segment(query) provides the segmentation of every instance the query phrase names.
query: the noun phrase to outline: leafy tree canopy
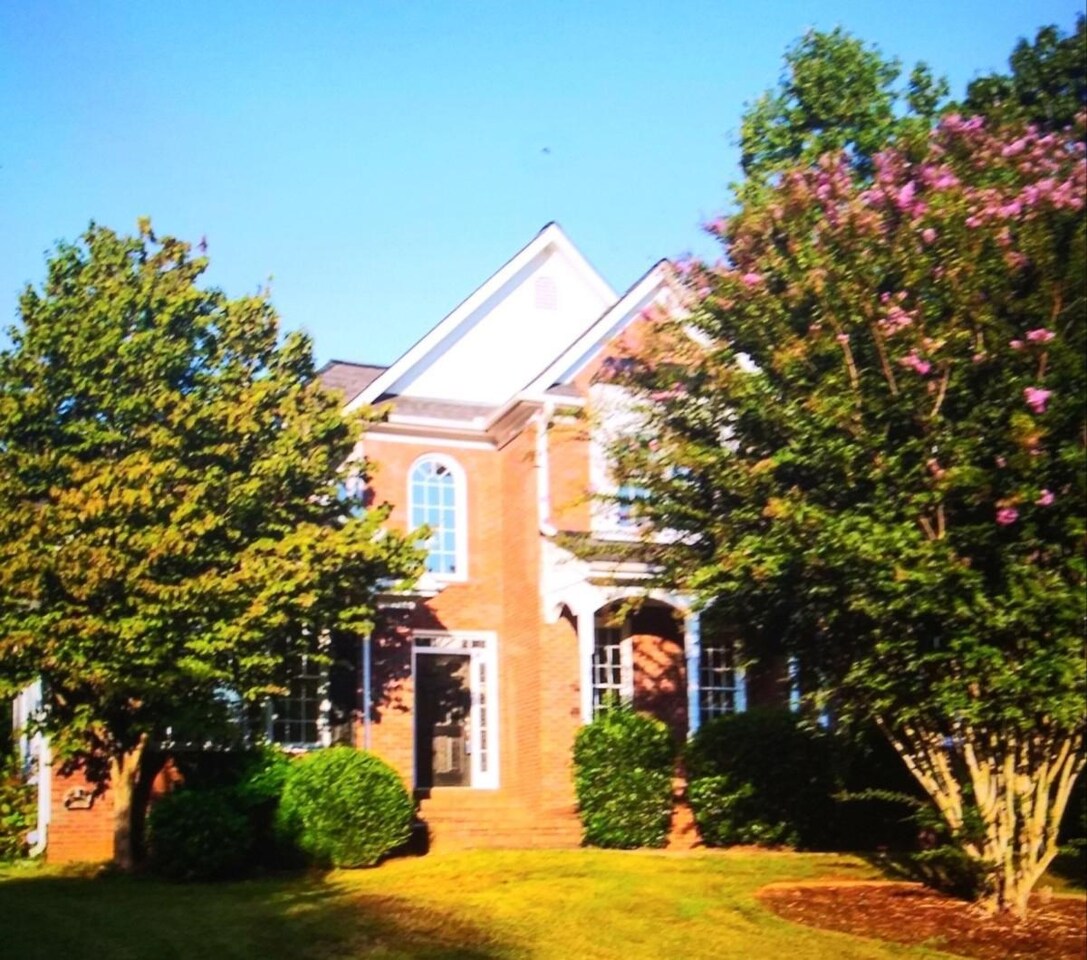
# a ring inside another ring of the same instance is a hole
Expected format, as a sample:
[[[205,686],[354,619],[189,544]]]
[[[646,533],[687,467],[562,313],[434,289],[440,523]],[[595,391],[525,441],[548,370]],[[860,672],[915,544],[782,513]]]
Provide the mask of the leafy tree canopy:
[[[156,238],[145,222],[137,237],[125,237],[93,224],[78,243],[58,246],[41,289],[27,288],[20,301],[21,323],[10,331],[12,346],[0,354],[0,683],[7,692],[40,675],[46,692],[45,717],[55,752],[117,787],[124,758],[194,704],[212,703],[225,687],[253,702],[276,690],[299,655],[313,652],[326,630],[367,630],[377,583],[413,572],[417,553],[404,539],[382,530],[384,508],[363,509],[362,483],[368,464],[352,458],[363,422],[342,416],[339,399],[317,383],[309,340],[299,333],[280,338],[278,318],[264,294],[231,300],[197,284],[208,263],[175,238]]]
[[[916,64],[904,85],[900,83],[902,65],[839,28],[829,32],[811,31],[785,53],[785,69],[776,89],[766,91],[749,108],[742,121],[740,141],[742,167],[746,180],[738,187],[742,197],[764,185],[776,175],[800,163],[811,163],[828,151],[844,150],[858,171],[871,172],[871,157],[890,141],[927,129],[947,94],[947,82],[934,78],[925,63]]]
[[[954,836],[985,873],[990,906],[1023,911],[1030,888],[1054,856],[1061,813],[1084,762],[1085,471],[1086,258],[1084,115],[1067,135],[1029,128],[990,130],[983,118],[948,115],[924,141],[875,152],[869,176],[846,150],[801,163],[742,198],[738,215],[711,225],[724,250],[721,262],[682,264],[676,278],[689,297],[689,316],[656,325],[649,350],[618,371],[644,402],[645,436],[616,450],[622,480],[649,492],[637,506],[651,531],[670,531],[664,576],[727,610],[753,644],[784,643],[798,661],[803,687],[844,721],[874,717],[937,805]]]
[[[966,112],[981,114],[995,120],[1033,124],[1043,130],[1058,131],[1073,125],[1077,114],[1087,108],[1087,19],[1080,13],[1073,34],[1064,35],[1054,24],[1038,30],[1033,44],[1021,38],[1009,59],[1010,73],[989,75],[977,78],[969,85],[963,107]]]

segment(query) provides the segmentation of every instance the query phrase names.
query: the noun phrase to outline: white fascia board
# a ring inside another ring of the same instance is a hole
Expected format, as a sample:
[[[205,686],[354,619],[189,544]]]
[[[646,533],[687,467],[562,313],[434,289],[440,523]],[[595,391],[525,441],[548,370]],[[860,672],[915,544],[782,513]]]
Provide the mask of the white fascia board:
[[[390,425],[402,425],[406,427],[426,427],[438,429],[467,430],[482,430],[485,425],[485,419],[481,416],[474,417],[468,420],[456,421],[445,418],[405,415],[399,415],[392,413],[385,422]]]
[[[521,392],[520,396],[534,398],[543,394],[555,382],[566,382],[576,376],[598,352],[601,346],[628,326],[656,297],[659,291],[669,285],[661,262],[657,264],[617,302],[603,314],[593,325],[541,374]]]
[[[446,447],[460,449],[470,449],[492,451],[496,449],[495,443],[488,439],[477,439],[473,436],[421,431],[417,433],[403,432],[380,432],[372,430],[367,433],[367,442],[392,443],[429,446],[437,448]],[[375,453],[373,460],[380,460],[380,455]]]
[[[550,223],[526,246],[462,302],[449,314],[346,405],[345,411],[350,412],[373,402],[429,355],[440,347],[474,311],[536,257],[552,246],[567,257],[588,283],[606,302],[614,301],[617,295],[564,234],[556,223]]]

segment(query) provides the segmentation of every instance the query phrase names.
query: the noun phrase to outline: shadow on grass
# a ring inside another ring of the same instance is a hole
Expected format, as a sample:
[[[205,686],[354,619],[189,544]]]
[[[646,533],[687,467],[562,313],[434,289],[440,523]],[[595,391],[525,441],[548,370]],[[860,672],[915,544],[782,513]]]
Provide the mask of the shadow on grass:
[[[980,882],[980,873],[965,868],[965,857],[951,856],[943,860],[936,858],[926,859],[915,852],[861,852],[856,855],[878,870],[888,879],[920,882],[947,895],[967,900],[972,900]],[[1034,888],[1040,890],[1046,887],[1055,888],[1058,892],[1081,893],[1087,888],[1087,849],[1062,850]]]
[[[355,894],[320,876],[266,879],[238,883],[173,884],[142,877],[107,876],[96,878],[28,874],[0,879],[0,956],[36,960],[88,954],[120,960],[171,960],[175,958],[330,960],[341,957],[446,960],[498,960],[517,952],[513,945],[500,943],[492,931],[465,921],[463,917],[404,897]]]

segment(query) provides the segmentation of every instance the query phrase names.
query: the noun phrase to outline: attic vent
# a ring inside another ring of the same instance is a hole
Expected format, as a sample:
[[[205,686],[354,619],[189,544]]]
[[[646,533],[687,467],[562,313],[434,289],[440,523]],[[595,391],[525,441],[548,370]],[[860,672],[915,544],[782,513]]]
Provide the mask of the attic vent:
[[[549,276],[538,276],[535,281],[535,305],[537,309],[553,311],[558,305],[557,286],[553,277]]]

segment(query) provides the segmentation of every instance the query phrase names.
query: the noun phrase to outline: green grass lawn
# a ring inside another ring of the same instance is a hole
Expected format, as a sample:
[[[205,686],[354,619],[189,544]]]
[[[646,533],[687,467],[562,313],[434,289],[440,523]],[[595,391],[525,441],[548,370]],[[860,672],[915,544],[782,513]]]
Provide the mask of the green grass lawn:
[[[145,878],[81,876],[41,867],[0,867],[0,956],[31,960],[92,956],[110,960],[189,958],[283,960],[326,958],[539,958],[543,960],[638,960],[714,958],[808,960],[946,957],[938,952],[914,949],[795,926],[772,915],[755,900],[755,891],[768,882],[826,875],[859,879],[874,876],[873,870],[856,858],[834,855],[733,852],[692,854],[588,851],[446,853],[391,861],[376,869],[222,884],[171,884]]]

